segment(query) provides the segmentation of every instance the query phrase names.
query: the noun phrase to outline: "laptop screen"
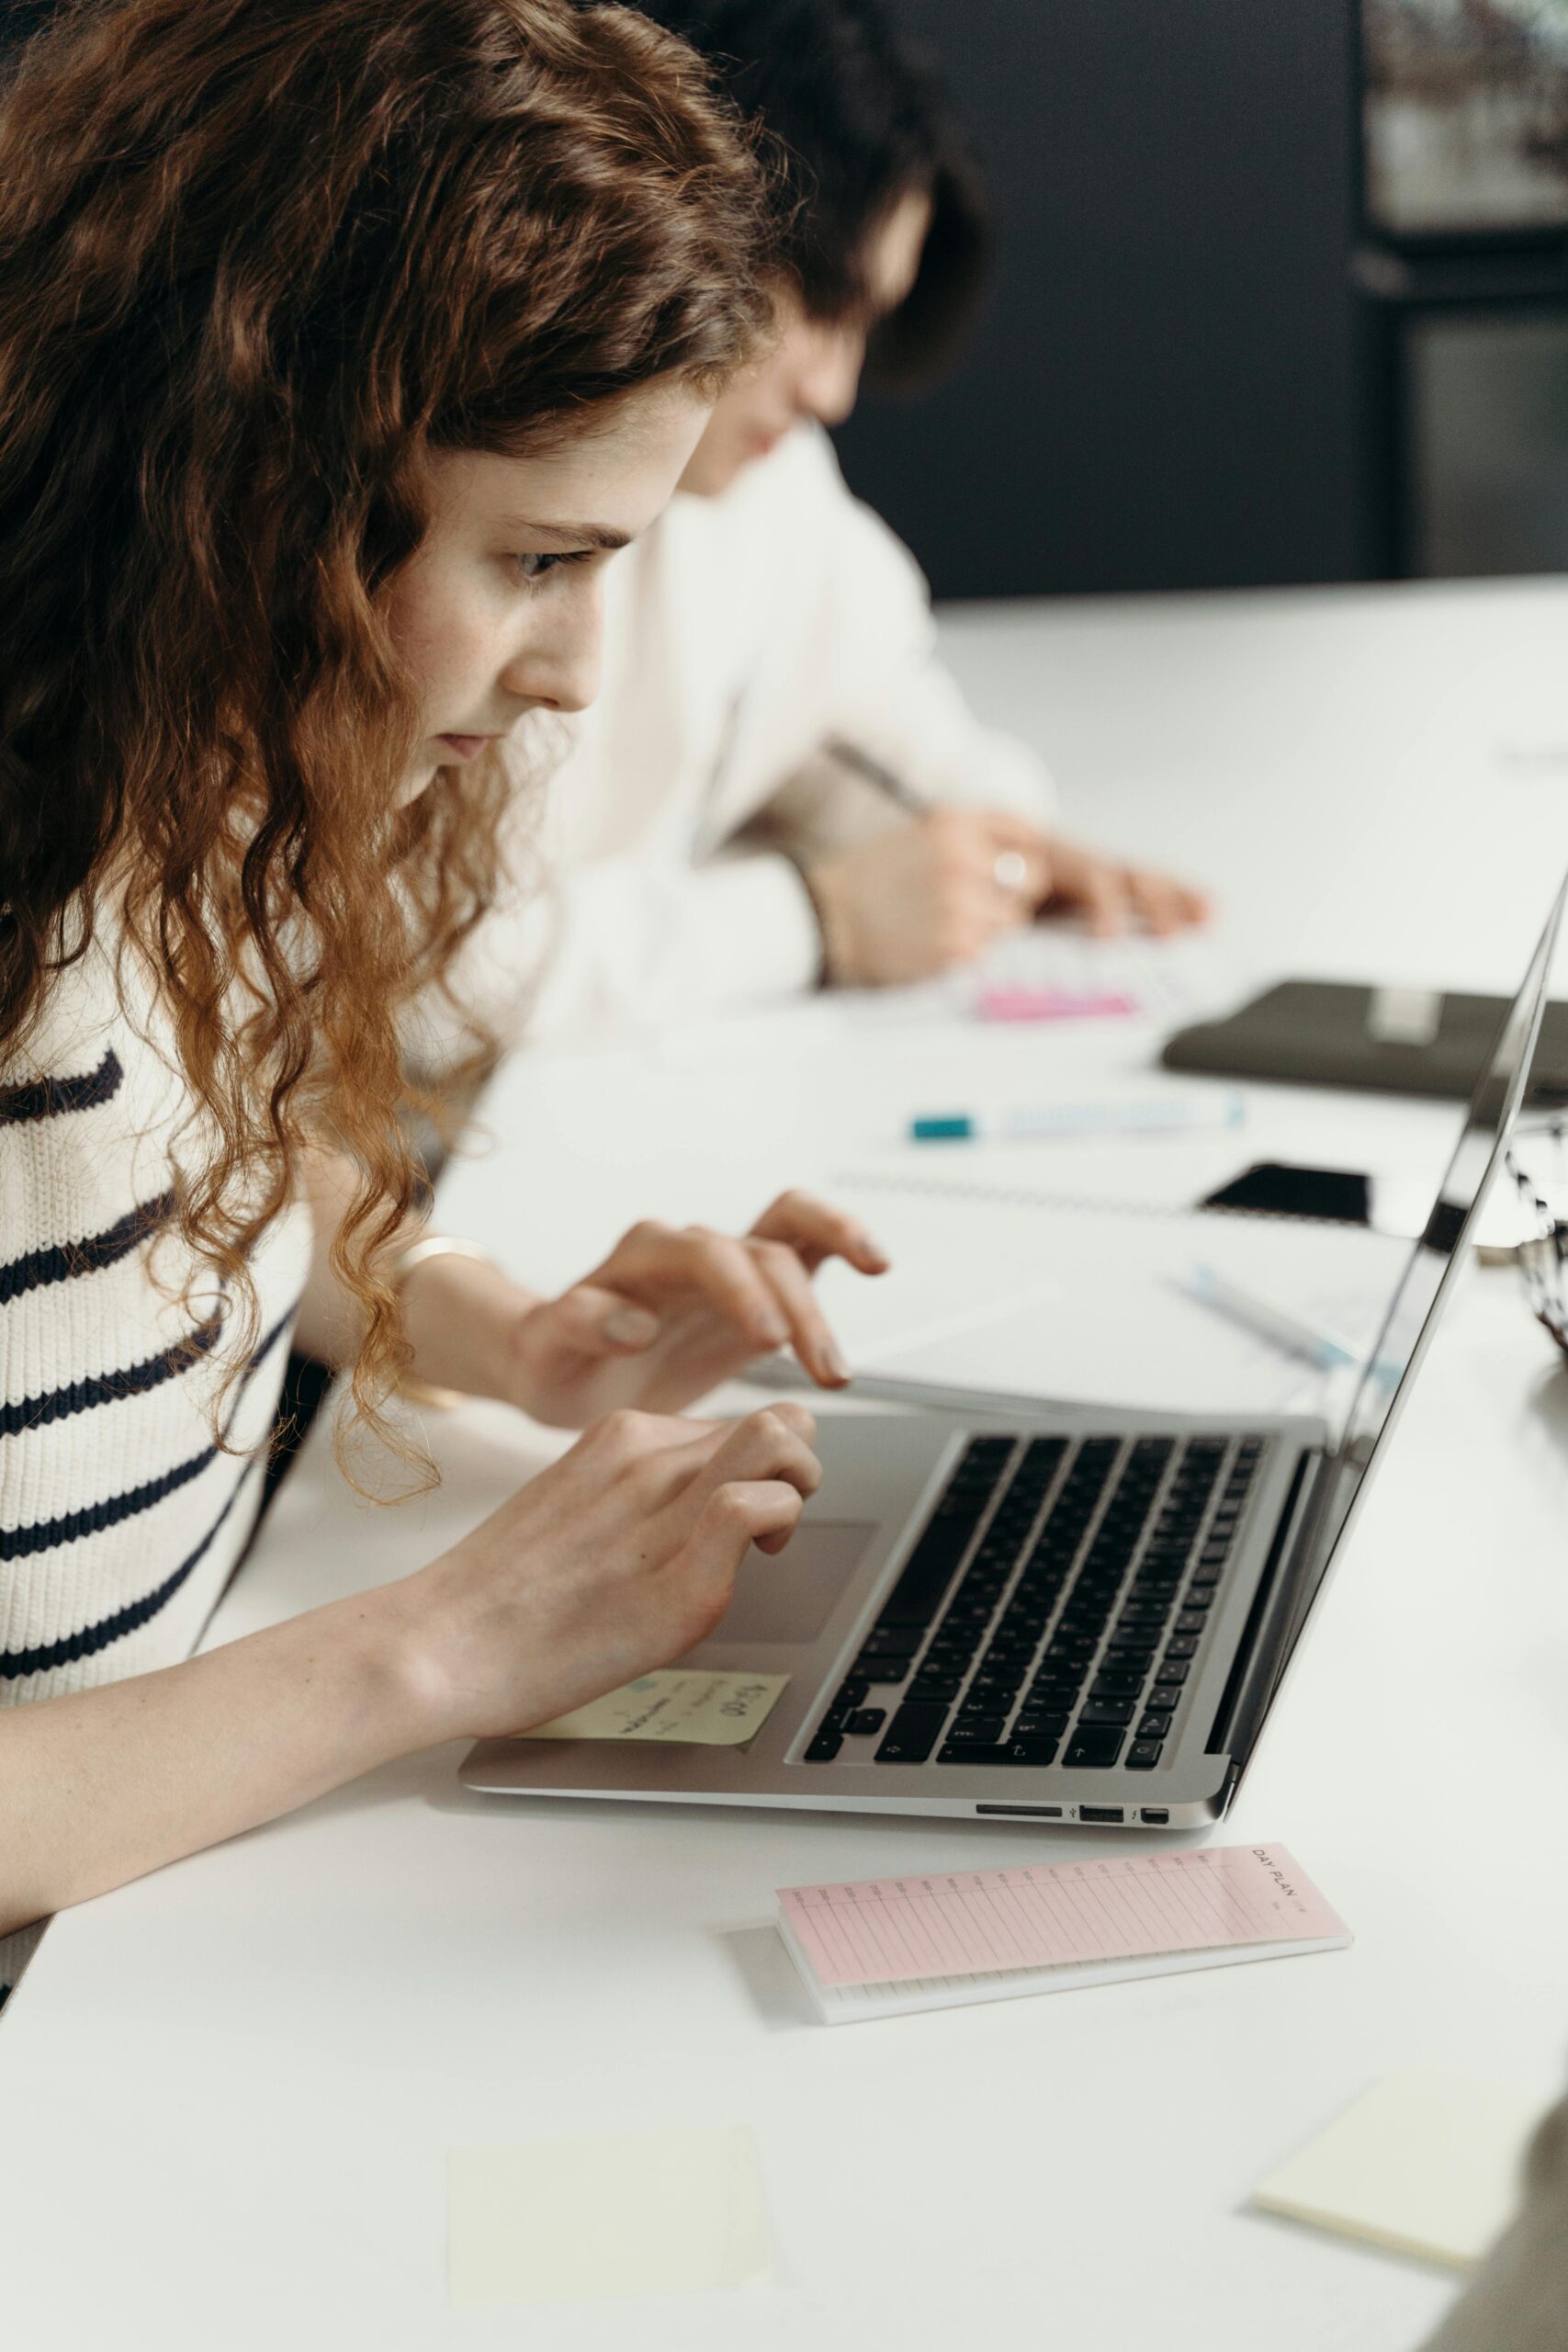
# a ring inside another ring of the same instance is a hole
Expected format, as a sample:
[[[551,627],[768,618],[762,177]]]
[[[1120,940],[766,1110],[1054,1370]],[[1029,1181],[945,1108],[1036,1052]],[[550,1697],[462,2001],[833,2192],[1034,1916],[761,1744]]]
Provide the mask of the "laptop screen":
[[[1356,1504],[1432,1331],[1491,1174],[1499,1159],[1523,1094],[1540,1023],[1568,890],[1566,880],[1551,910],[1542,937],[1473,1091],[1450,1162],[1403,1272],[1317,1496],[1299,1552],[1299,1565],[1275,1638],[1268,1644],[1275,1663],[1262,1702],[1267,1711],[1329,1569]]]

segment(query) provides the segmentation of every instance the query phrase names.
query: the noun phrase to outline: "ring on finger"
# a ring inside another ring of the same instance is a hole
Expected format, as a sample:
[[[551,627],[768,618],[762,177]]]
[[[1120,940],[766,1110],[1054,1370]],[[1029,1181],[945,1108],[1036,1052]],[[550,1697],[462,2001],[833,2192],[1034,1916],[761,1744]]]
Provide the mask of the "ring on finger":
[[[1021,852],[1014,848],[1002,850],[997,856],[993,865],[993,878],[997,888],[1011,895],[1017,895],[1023,891],[1029,880],[1028,862]]]

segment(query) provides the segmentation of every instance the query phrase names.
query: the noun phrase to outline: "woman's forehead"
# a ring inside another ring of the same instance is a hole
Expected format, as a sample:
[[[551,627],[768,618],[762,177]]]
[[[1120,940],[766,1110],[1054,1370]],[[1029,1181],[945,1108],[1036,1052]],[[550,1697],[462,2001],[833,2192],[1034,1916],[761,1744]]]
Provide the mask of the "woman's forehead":
[[[709,414],[711,402],[688,382],[656,383],[608,404],[579,428],[521,457],[488,451],[444,451],[433,454],[431,464],[437,518],[457,525],[501,523],[547,530],[581,544],[619,545],[641,533],[660,511]]]

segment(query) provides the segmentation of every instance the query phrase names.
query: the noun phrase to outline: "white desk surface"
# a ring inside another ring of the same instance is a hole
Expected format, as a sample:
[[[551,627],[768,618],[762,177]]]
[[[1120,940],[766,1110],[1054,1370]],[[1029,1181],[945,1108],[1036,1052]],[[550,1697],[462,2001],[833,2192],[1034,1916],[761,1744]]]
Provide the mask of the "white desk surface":
[[[1379,2075],[1420,2063],[1552,2091],[1568,2032],[1568,1890],[1559,1868],[1568,1770],[1568,1385],[1504,1275],[1473,1274],[1443,1330],[1235,1815],[1219,1835],[1288,1843],[1357,1931],[1351,1952],[829,2030],[814,2025],[769,1919],[781,1883],[1121,1850],[1115,1843],[978,1825],[479,1800],[457,1786],[457,1748],[406,1760],[285,1821],[62,1918],[0,2025],[0,2310],[28,2352],[470,2346],[853,2347],[1089,2342],[1170,2352],[1387,2352],[1416,2343],[1450,2292],[1437,2275],[1243,2211],[1254,2182]],[[1183,863],[1220,885],[1236,967],[1513,986],[1568,850],[1567,590],[1529,585],[1011,608],[950,620],[952,655],[986,707],[1050,748],[1079,828]],[[513,1066],[487,1107],[498,1148],[448,1177],[442,1220],[481,1234],[522,1272],[562,1280],[635,1214],[739,1214],[778,1182],[876,1142],[899,1091],[975,1076],[1049,1085],[1039,1041],[812,1007],[647,1046]],[[775,2252],[773,2283],[739,2295],[454,2313],[445,2304],[444,2153],[457,2144],[739,2120],[757,2132]],[[445,1489],[389,1513],[352,1500],[319,1428],[215,1629],[221,1639],[419,1564],[553,1447],[497,1408],[471,1408],[434,1426]],[[1258,1090],[1250,1144],[1392,1131],[1397,1110]],[[1412,1108],[1408,1134],[1428,1145],[1433,1114]],[[1110,1046],[1064,1046],[1064,1071]]]

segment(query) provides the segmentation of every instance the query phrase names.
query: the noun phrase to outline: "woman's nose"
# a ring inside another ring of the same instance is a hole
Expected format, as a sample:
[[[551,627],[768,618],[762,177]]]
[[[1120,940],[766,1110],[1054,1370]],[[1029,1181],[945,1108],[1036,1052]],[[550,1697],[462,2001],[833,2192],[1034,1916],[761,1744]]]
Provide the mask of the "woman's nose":
[[[507,666],[502,682],[507,691],[533,704],[569,713],[584,710],[594,700],[600,681],[602,616],[597,595],[570,600],[547,636],[537,637],[516,653]]]

